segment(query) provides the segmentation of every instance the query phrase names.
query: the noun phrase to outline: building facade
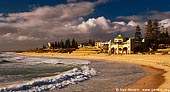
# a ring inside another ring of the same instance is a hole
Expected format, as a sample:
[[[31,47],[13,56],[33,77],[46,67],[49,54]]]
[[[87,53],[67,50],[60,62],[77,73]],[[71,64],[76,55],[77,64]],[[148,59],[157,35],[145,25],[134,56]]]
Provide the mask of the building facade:
[[[108,54],[130,54],[134,53],[139,52],[142,50],[142,41],[136,40],[134,39],[136,38],[131,37],[133,38],[129,38],[127,39],[123,37],[121,36],[123,35],[118,35],[118,37],[114,38],[114,41],[111,41],[111,40],[107,42],[103,42],[102,44],[102,42],[98,43],[100,42],[96,43],[97,48],[98,47],[102,47],[104,43],[105,46],[106,44],[107,43],[108,49]]]
[[[118,37],[114,38],[114,42],[112,43],[111,41],[109,44],[109,49],[108,53],[113,54],[129,54],[134,53],[132,49],[133,47],[133,40],[134,39],[130,38],[127,40],[123,37],[121,36],[123,35],[118,35]]]

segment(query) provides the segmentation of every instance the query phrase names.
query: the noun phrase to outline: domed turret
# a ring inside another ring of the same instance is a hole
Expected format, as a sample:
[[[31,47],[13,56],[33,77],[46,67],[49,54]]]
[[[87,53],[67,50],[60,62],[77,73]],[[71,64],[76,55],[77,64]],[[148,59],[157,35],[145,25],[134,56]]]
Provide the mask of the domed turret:
[[[123,42],[125,38],[123,38],[121,34],[119,35],[117,35],[119,36],[115,38],[114,41],[114,42],[118,43],[116,42]]]

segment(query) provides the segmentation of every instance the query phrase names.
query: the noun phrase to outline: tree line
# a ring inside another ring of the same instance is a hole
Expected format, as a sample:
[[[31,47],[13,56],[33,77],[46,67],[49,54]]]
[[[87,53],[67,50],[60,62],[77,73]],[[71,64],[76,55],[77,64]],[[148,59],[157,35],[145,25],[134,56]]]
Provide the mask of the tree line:
[[[59,41],[55,41],[50,43],[51,46],[50,47],[51,49],[64,48],[78,48],[78,42],[73,38],[71,41],[68,37],[68,39],[64,41],[63,40]],[[42,47],[47,48],[45,46]]]
[[[160,44],[163,44],[167,46],[170,45],[170,36],[168,32],[168,29],[163,26],[162,26],[156,21],[148,20],[146,25],[145,32],[145,38],[144,36],[145,41],[145,45],[144,47],[145,51],[148,51],[149,49],[150,48],[154,50],[155,51],[158,49]],[[140,30],[141,30],[139,26],[139,24],[136,28],[135,37],[136,40],[141,41],[141,34]]]
[[[81,44],[85,46],[95,46],[95,40],[92,40],[90,39],[82,43]]]
[[[59,41],[50,42],[50,47],[48,43],[47,46],[43,45],[42,49],[46,49],[47,47],[51,49],[65,48],[76,48],[77,50],[78,46],[78,42],[73,38],[71,41],[68,37],[68,39],[64,41],[63,40]],[[95,46],[95,40],[88,39],[90,40],[85,41],[82,43],[80,43],[81,45],[86,46]]]

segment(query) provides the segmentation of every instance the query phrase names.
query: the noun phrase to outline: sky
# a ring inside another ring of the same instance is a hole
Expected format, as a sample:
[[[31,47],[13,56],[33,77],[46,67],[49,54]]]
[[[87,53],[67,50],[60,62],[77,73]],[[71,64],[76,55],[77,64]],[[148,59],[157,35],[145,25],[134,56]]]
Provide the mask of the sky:
[[[138,25],[140,25],[142,34],[144,37],[146,21],[149,20],[157,21],[166,28],[170,28],[170,0],[140,0],[142,1],[136,0],[1,0],[0,3],[0,51],[7,50],[17,50],[32,49],[37,47],[41,47],[48,42],[64,40],[68,38],[74,38],[79,41],[84,41],[89,39],[93,39],[97,41],[106,41],[115,37],[119,34],[121,34],[125,37],[130,37],[134,36],[135,28]]]

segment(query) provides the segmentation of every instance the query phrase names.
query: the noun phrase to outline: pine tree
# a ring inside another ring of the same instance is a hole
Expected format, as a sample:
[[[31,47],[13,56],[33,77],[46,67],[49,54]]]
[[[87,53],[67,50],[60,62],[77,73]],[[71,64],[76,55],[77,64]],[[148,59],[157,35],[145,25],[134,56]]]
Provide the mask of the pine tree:
[[[76,48],[76,42],[74,38],[72,40],[72,46],[70,47],[75,48]]]
[[[170,38],[167,27],[166,29],[165,34],[166,35],[166,39],[169,39]]]
[[[46,49],[46,47],[47,46],[43,45],[42,49]]]
[[[167,28],[167,30],[168,40],[167,41],[167,45],[170,46],[170,36],[168,30]]]
[[[58,42],[58,48],[61,48],[61,45],[59,41]]]
[[[64,48],[64,43],[62,39],[60,42],[60,47],[63,48]]]
[[[169,37],[168,29],[166,27],[165,36],[165,44],[168,45],[170,44],[170,35]]]
[[[154,21],[153,24],[153,28],[152,26],[153,32],[152,30],[153,36],[153,38],[154,50],[157,50],[158,46],[158,37],[160,33],[160,30],[159,25],[157,21]]]
[[[54,49],[55,45],[53,41],[51,44],[51,48]]]
[[[159,26],[158,22],[156,21],[154,22],[153,23],[153,34],[155,41],[157,39],[160,32],[159,29],[160,29]]]
[[[92,41],[92,46],[95,46],[95,40]]]
[[[65,42],[65,46],[66,48],[70,48],[71,47],[70,43],[70,39],[67,39]]]
[[[77,50],[78,48],[78,42],[76,40],[75,47]]]
[[[135,38],[137,41],[141,41],[141,30],[139,25],[137,25],[136,28],[135,34]]]
[[[148,51],[150,47],[151,48],[153,49],[154,47],[153,48],[154,41],[154,37],[153,28],[153,24],[151,20],[148,20],[147,23],[145,31],[145,50]]]
[[[58,42],[56,40],[54,43],[54,47],[55,49],[58,48]]]
[[[89,39],[88,44],[90,46],[92,46],[92,41],[93,40]]]
[[[149,40],[153,39],[153,35],[152,22],[151,20],[148,20],[147,23],[145,31],[146,31],[145,36],[145,40]]]
[[[160,31],[158,38],[158,44],[165,44],[166,46],[170,45],[170,36],[168,32],[168,29],[166,28],[163,27],[165,26],[161,26]]]

